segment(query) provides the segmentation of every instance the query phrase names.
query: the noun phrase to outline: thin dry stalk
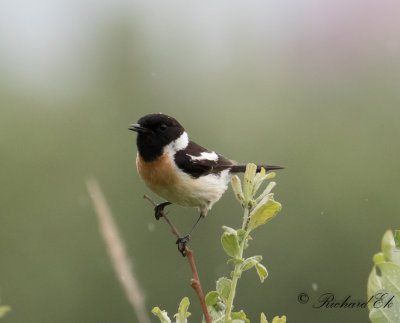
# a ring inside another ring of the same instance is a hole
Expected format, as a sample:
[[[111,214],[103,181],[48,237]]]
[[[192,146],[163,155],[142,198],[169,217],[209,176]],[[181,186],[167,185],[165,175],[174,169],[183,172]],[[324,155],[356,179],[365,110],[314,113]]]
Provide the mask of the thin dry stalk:
[[[109,207],[101,190],[98,183],[95,179],[86,180],[86,185],[99,221],[100,231],[107,247],[108,253],[117,276],[126,293],[128,299],[134,310],[140,323],[152,323],[145,307],[144,299],[132,271],[125,249],[124,245],[114,221]]]

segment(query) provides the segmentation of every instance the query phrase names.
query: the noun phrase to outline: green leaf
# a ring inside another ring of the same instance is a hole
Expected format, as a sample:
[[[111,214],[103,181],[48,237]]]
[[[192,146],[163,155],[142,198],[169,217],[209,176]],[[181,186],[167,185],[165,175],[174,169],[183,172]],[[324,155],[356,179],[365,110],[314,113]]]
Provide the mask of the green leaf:
[[[207,306],[208,311],[212,318],[212,322],[215,323],[224,323],[225,321],[225,307],[223,303],[219,302],[213,306]],[[205,322],[204,316],[202,322],[202,323],[206,323]]]
[[[229,297],[231,286],[232,281],[229,279],[225,277],[220,277],[222,278],[219,278],[216,284],[216,288],[219,295],[222,299],[224,303],[226,303]]]
[[[372,299],[368,303],[368,307],[370,311],[369,318],[374,323],[388,323],[400,322],[400,251],[397,247],[398,243],[398,233],[396,230],[394,238],[391,230],[387,230],[383,236],[381,245],[382,253],[376,254],[373,258],[375,264],[369,276],[367,289],[368,299]]]
[[[223,230],[227,233],[232,234],[237,234],[237,231],[234,229],[227,226],[222,226]]]
[[[253,211],[250,215],[250,220],[248,226],[248,228],[252,230],[261,225],[267,222],[267,221],[275,216],[277,212],[281,211],[281,204],[275,201],[271,200],[266,201],[266,203],[263,203],[264,200],[259,203],[259,204]]]
[[[236,175],[234,175],[231,180],[231,182],[232,188],[237,199],[241,204],[243,207],[244,203],[244,195],[242,189],[241,182],[238,176]]]
[[[392,249],[391,258],[392,256],[392,262],[396,263],[396,264],[400,265],[400,230],[395,230],[394,237],[395,244],[395,248]]]
[[[266,179],[271,179],[275,177],[276,175],[276,173],[274,172],[270,172],[269,174],[268,172]]]
[[[246,202],[252,199],[252,195],[254,182],[254,178],[256,173],[257,166],[253,163],[249,163],[246,167],[246,171],[245,171],[243,188],[244,194],[244,198]]]
[[[245,313],[244,313],[242,309],[240,312],[233,312],[231,313],[231,317],[233,321],[231,322],[238,321],[248,323],[250,323],[250,320],[247,318]]]
[[[286,323],[286,316],[282,316],[282,317],[275,316],[272,321],[272,323]]]
[[[11,307],[6,305],[2,305],[1,307],[0,305],[0,317],[1,319],[4,315],[5,317],[5,314],[11,310]]]
[[[266,171],[264,167],[261,167],[261,168],[260,172],[256,174],[255,179],[255,181],[258,181],[265,176],[266,176]]]
[[[397,247],[392,250],[392,262],[400,266],[400,249],[397,248]]]
[[[188,309],[188,308],[190,304],[189,299],[188,297],[184,297],[180,303],[179,307],[178,312],[174,317],[176,318],[176,323],[187,323],[187,317],[188,317],[192,314],[186,310]]]
[[[384,235],[382,239],[381,246],[381,248],[386,260],[390,261],[392,257],[391,256],[392,249],[395,247],[395,243],[392,231],[391,230],[387,230]]]
[[[264,313],[261,313],[260,323],[268,323],[268,322]]]
[[[276,182],[270,182],[266,187],[262,193],[256,198],[256,203],[258,203],[267,196],[272,195],[271,193],[270,195],[271,190],[276,186]]]
[[[256,266],[257,273],[259,277],[261,282],[265,282],[263,281],[268,277],[268,273],[267,270],[262,264],[258,263],[254,266]]]
[[[396,264],[388,262],[384,263],[382,263],[375,265],[380,269],[381,273],[381,276],[380,276],[383,288],[394,293],[399,296],[400,296],[400,266]]]
[[[378,291],[383,289],[383,287],[381,279],[377,274],[376,270],[376,266],[374,266],[370,274],[368,279],[367,292],[368,298],[377,294]],[[372,305],[373,304],[369,302],[368,305],[368,306],[371,311]]]
[[[400,301],[399,297],[385,290],[381,290],[378,295],[379,298],[382,294],[385,297],[381,299],[383,300],[375,299],[372,302],[372,308],[369,314],[370,320],[374,323],[396,323],[400,322]]]
[[[212,306],[216,304],[222,300],[220,298],[218,292],[214,291],[210,291],[205,297],[205,301],[207,306]]]
[[[395,230],[394,239],[396,248],[400,248],[400,230]]]
[[[252,196],[254,196],[259,188],[266,178],[267,177],[266,172],[264,168],[261,168],[261,171],[255,175]]]
[[[262,260],[262,256],[252,256],[254,257],[247,258],[243,263],[241,267],[241,270],[244,271],[251,269],[253,267]]]
[[[155,307],[152,309],[152,313],[157,316],[160,320],[161,323],[171,323],[171,321],[166,311],[161,311],[159,307]]]
[[[385,257],[383,253],[381,252],[376,254],[373,257],[373,261],[375,264],[385,262]]]
[[[230,233],[224,232],[221,238],[221,242],[224,249],[227,254],[232,257],[237,257],[239,254],[239,250],[240,250],[238,241],[238,237],[236,233]]]
[[[390,261],[400,265],[400,248],[396,246],[400,243],[400,241],[399,243],[400,237],[400,232],[399,230],[395,231],[395,236],[393,236],[393,234],[391,230],[387,230],[384,235],[382,239],[382,250],[386,261]]]

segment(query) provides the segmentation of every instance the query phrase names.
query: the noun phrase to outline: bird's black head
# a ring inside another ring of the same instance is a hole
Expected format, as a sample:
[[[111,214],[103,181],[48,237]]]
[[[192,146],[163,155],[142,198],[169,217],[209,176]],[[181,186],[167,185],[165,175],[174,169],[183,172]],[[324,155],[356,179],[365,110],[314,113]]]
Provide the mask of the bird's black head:
[[[169,116],[160,113],[158,114],[149,114],[139,119],[137,124],[131,124],[128,129],[138,133],[137,140],[137,146],[140,154],[144,160],[149,161],[154,160],[162,155],[164,147],[180,137],[185,131],[178,121]]]

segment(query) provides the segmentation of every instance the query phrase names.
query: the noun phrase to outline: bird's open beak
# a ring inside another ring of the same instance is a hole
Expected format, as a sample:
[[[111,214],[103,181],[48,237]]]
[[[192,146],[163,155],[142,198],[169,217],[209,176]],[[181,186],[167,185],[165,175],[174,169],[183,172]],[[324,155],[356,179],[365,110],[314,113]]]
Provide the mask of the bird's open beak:
[[[132,131],[134,131],[140,133],[146,133],[150,132],[150,129],[148,129],[144,127],[140,126],[140,124],[132,124],[130,125],[129,125],[128,129]]]

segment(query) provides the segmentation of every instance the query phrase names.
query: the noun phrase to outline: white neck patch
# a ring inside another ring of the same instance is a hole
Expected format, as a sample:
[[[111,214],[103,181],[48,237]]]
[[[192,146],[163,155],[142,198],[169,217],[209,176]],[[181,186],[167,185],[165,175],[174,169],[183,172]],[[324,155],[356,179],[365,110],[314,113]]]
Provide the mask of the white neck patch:
[[[169,152],[172,154],[175,154],[176,152],[186,148],[187,147],[189,143],[189,139],[187,133],[185,132],[183,132],[181,136],[175,140],[171,142],[171,143],[164,147],[164,153]]]

